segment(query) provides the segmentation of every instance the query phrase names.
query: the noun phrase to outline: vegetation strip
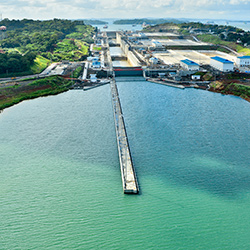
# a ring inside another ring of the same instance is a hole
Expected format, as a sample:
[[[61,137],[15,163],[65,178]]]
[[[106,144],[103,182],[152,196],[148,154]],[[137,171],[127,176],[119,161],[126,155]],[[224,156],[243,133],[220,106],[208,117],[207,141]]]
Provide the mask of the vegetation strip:
[[[54,95],[57,94],[67,91],[71,86],[71,81],[65,79],[59,76],[51,76],[53,77],[48,77],[44,79],[35,80],[25,85],[19,84],[17,83],[16,85],[9,87],[7,87],[0,89],[0,110],[4,110],[3,109],[11,106],[20,102],[24,100],[31,99],[42,96]]]

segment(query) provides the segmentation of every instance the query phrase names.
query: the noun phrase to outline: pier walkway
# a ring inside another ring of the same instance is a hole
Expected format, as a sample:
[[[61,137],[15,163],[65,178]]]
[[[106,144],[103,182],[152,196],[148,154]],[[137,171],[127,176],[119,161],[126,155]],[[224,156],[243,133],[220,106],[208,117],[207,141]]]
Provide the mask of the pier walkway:
[[[117,86],[115,80],[111,80],[110,84],[111,90],[113,108],[115,124],[116,133],[118,150],[120,162],[121,173],[123,188],[125,194],[138,194],[139,192],[138,182],[137,181],[133,165],[129,146],[126,131],[123,115],[121,107],[120,102]]]

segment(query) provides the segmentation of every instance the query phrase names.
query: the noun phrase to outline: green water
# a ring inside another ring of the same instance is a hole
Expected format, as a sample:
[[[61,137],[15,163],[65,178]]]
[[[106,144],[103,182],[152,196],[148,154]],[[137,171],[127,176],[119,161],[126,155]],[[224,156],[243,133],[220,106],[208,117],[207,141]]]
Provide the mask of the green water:
[[[137,196],[124,195],[122,189],[109,85],[87,91],[70,91],[59,95],[27,101],[5,110],[0,116],[0,249],[250,249],[250,231],[249,227],[250,215],[250,104],[238,98],[191,89],[181,90],[146,82],[120,81],[118,86],[133,159],[140,185],[141,194]]]

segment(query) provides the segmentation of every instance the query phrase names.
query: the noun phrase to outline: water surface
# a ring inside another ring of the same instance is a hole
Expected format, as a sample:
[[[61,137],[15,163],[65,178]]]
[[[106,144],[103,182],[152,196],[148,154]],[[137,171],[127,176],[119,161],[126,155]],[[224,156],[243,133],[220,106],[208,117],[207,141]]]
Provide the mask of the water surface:
[[[239,249],[249,249],[250,192],[250,133],[250,104],[239,98],[191,89],[181,90],[134,79],[117,78],[119,91],[132,154],[142,193],[137,196],[124,195],[122,189],[109,85],[87,91],[71,91],[58,95],[23,102],[0,113],[0,170],[1,174],[0,191],[0,249]]]

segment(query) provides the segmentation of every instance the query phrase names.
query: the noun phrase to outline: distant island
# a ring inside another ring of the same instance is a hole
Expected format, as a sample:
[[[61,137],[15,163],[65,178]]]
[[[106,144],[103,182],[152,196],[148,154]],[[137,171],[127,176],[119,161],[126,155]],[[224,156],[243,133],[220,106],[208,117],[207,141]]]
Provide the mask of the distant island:
[[[149,24],[151,25],[160,24],[171,22],[174,23],[181,23],[181,21],[174,19],[162,19],[164,18],[156,19],[151,19],[144,18],[140,19],[122,19],[114,21],[114,24],[119,25],[131,25],[135,24],[136,25]]]
[[[87,19],[83,19],[84,23],[84,24],[89,25],[103,25],[108,24],[108,22],[100,20]]]

